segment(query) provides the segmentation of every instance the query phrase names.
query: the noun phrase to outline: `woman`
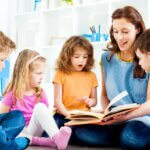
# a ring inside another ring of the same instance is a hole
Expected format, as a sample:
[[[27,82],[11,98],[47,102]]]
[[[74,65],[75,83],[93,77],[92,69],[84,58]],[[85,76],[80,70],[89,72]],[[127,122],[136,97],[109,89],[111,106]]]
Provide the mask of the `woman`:
[[[128,94],[125,98],[118,102],[112,106],[117,106],[122,104],[131,103],[136,103],[141,104],[139,108],[127,114],[115,117],[111,120],[104,120],[103,126],[97,126],[96,124],[94,130],[90,130],[92,125],[90,125],[86,132],[80,134],[80,140],[85,143],[89,143],[93,145],[107,146],[118,145],[119,142],[123,149],[143,149],[147,147],[150,142],[150,133],[149,135],[150,127],[150,82],[148,76],[138,63],[138,59],[135,54],[134,43],[141,33],[143,33],[145,29],[145,26],[142,18],[138,11],[134,8],[130,6],[128,6],[115,10],[112,15],[112,25],[110,31],[111,42],[108,46],[109,51],[105,52],[102,56],[101,60],[102,68],[101,66],[102,76],[102,83],[101,104],[104,111],[111,99],[121,92],[127,90]],[[86,140],[88,141],[83,140],[86,135],[89,134],[91,138]]]

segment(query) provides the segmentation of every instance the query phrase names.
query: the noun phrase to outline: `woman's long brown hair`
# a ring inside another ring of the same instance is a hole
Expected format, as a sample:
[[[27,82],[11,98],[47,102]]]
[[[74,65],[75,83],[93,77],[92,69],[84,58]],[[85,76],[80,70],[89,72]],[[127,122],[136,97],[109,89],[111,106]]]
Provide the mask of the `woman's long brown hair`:
[[[138,28],[139,33],[137,34],[136,39],[140,36],[139,35],[145,31],[145,25],[141,15],[140,14],[134,7],[128,6],[124,6],[126,7],[120,8],[118,9],[113,12],[112,17],[112,21],[115,21],[113,20],[118,19],[125,18],[126,20],[134,25],[137,30]],[[111,59],[115,52],[116,53],[120,52],[120,50],[113,35],[113,26],[111,26],[110,33],[111,42],[108,46],[107,48],[111,51],[111,55],[109,59],[107,60],[110,61]],[[134,75],[132,75],[136,78],[143,78],[145,74],[145,72],[141,67],[138,62],[140,61],[138,59],[135,54],[134,61],[134,65],[135,63],[134,70]]]

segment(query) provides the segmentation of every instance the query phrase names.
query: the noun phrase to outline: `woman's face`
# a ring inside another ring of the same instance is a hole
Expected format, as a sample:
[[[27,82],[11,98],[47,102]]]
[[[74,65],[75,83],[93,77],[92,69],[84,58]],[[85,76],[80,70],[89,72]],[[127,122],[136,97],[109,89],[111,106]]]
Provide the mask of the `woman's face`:
[[[133,24],[128,21],[127,19],[123,18],[119,19],[114,19],[112,24],[113,28],[113,34],[115,41],[116,39],[116,43],[117,43],[120,50],[121,51],[131,50],[133,47],[134,42],[136,38],[136,36],[138,33],[138,31]]]

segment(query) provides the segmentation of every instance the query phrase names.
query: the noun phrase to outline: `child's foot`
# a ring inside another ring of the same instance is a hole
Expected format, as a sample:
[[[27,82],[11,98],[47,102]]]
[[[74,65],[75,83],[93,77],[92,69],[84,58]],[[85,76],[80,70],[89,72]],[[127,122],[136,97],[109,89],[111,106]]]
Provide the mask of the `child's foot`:
[[[28,148],[29,142],[30,142],[28,138],[23,137],[19,137],[14,139],[10,138],[11,139],[6,138],[6,134],[5,131],[2,130],[2,127],[0,127],[0,142],[1,148],[0,149],[11,149],[15,150],[13,149],[18,150],[24,150],[27,146]]]
[[[14,140],[14,141],[17,145],[17,150],[23,150],[28,147],[30,140],[28,138],[24,137],[19,137]]]
[[[58,150],[65,150],[67,147],[71,134],[72,131],[71,128],[67,127],[61,127],[59,132],[55,134],[52,138],[57,146]]]
[[[54,147],[52,148],[56,147],[56,145],[50,137],[45,138],[47,137],[32,137],[32,139],[31,144],[34,145],[45,146],[50,147]]]

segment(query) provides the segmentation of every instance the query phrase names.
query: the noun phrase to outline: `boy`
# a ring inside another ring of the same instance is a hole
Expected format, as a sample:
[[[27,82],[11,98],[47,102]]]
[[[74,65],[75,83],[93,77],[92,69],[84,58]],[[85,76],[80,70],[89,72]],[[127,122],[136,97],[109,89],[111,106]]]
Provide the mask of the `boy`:
[[[3,104],[0,103],[0,150],[9,150],[7,149],[16,150],[20,150],[25,149],[28,144],[29,140],[25,138],[15,138],[23,128],[24,126],[24,119],[22,113],[19,111],[13,111],[9,113],[1,113],[3,112],[2,107]],[[14,42],[2,32],[0,30],[0,72],[4,66],[4,62],[8,57],[13,50],[16,49],[16,46]]]
[[[150,73],[150,29],[148,29],[143,33],[142,33],[135,43],[135,45],[134,45],[136,49],[136,54],[139,59],[139,63],[141,66],[145,71],[146,72]]]

